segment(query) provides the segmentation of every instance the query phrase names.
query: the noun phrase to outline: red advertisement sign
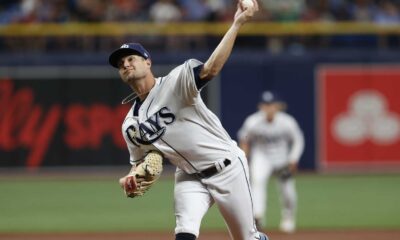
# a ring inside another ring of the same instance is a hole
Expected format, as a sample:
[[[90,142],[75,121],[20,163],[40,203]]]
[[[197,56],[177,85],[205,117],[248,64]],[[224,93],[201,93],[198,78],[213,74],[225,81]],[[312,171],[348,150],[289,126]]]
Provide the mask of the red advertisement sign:
[[[396,65],[332,65],[320,67],[317,72],[318,112],[318,138],[320,167],[325,168],[333,167],[354,166],[364,167],[369,166],[387,166],[400,165],[400,66]]]
[[[96,80],[97,87],[93,87],[93,80],[77,80],[71,81],[59,79],[41,80],[19,80],[5,79],[0,79],[0,167],[24,166],[30,169],[35,169],[41,166],[117,165],[126,164],[129,160],[126,150],[126,146],[121,133],[121,124],[131,106],[118,104],[122,96],[126,96],[118,88],[119,82],[113,79],[105,80]]]

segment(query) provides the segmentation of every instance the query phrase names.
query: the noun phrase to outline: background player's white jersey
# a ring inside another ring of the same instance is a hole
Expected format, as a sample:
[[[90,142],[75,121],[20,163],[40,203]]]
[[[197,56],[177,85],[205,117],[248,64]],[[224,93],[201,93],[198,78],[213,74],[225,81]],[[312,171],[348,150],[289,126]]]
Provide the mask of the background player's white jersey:
[[[163,152],[165,156],[174,164],[188,173],[192,173],[213,166],[216,161],[227,159],[232,159],[237,156],[238,147],[223,128],[219,120],[205,105],[201,98],[200,93],[196,86],[194,73],[193,69],[202,64],[201,62],[191,59],[171,71],[167,76],[156,78],[155,86],[151,90],[149,94],[142,104],[138,112],[138,116],[134,116],[133,109],[138,102],[136,101],[128,113],[122,126],[122,131],[130,153],[131,163],[141,158],[147,150],[156,148]]]
[[[280,168],[286,165],[291,161],[298,162],[304,148],[304,140],[303,135],[297,123],[293,117],[284,112],[277,112],[274,118],[271,122],[266,120],[266,112],[258,111],[247,118],[238,133],[238,138],[245,140],[251,144],[251,148],[250,155],[252,160],[259,161],[267,161],[276,169]]]

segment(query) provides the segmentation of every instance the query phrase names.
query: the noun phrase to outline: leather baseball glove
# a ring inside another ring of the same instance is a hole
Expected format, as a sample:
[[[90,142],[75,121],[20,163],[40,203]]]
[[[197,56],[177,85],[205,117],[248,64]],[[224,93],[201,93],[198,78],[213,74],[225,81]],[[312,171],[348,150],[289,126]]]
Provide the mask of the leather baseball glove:
[[[162,153],[153,150],[147,153],[142,162],[132,169],[129,174],[119,180],[120,184],[124,191],[127,197],[133,198],[135,197],[144,195],[145,192],[151,188],[153,184],[157,181],[161,174],[163,169],[163,157]]]

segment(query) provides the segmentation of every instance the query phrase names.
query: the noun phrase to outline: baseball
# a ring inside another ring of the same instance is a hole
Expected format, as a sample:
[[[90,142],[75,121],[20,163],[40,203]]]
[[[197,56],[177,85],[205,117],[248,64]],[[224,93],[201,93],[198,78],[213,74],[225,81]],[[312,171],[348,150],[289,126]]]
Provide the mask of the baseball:
[[[243,8],[246,9],[251,8],[255,5],[254,4],[252,0],[242,0],[241,3]]]

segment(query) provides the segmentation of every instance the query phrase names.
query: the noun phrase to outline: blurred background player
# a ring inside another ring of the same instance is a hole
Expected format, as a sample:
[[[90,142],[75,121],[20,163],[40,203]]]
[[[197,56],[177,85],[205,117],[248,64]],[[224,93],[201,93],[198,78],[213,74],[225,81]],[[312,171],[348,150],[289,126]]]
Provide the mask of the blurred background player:
[[[270,177],[273,174],[277,176],[277,182],[280,195],[282,209],[281,216],[280,230],[284,232],[290,233],[295,231],[296,225],[297,196],[293,174],[297,169],[297,165],[304,148],[304,136],[295,119],[284,111],[287,105],[280,98],[277,93],[270,91],[264,91],[261,96],[261,100],[259,104],[259,111],[248,116],[238,133],[240,143],[240,147],[244,150],[250,162],[250,175],[254,200],[254,207],[256,223],[260,229],[266,223],[265,218],[267,202],[267,188]]]

